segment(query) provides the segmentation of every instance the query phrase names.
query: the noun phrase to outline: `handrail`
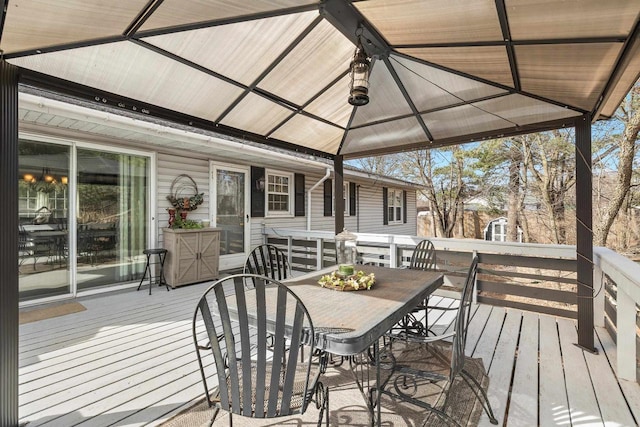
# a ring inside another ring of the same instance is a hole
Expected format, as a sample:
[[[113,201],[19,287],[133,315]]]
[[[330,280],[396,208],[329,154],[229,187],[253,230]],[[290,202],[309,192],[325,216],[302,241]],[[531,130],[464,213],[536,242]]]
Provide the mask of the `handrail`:
[[[617,343],[617,377],[636,381],[636,323],[638,308],[640,304],[640,265],[608,248],[594,247],[594,326],[604,327],[609,321],[609,332]],[[438,251],[445,251],[469,253],[476,251],[481,255],[541,258],[564,260],[576,260],[576,247],[572,245],[558,245],[527,243],[495,242],[481,240],[461,239],[429,238]],[[413,246],[425,238],[416,236],[368,233],[354,233],[358,239],[358,245],[368,245],[389,248],[385,252],[389,257],[385,262],[392,267],[397,267],[402,263],[397,258],[398,249]],[[290,246],[293,239],[317,241],[317,253],[323,252],[324,242],[333,242],[335,235],[330,231],[308,231],[296,229],[274,228],[263,227],[263,234],[265,239],[269,236],[288,239]],[[604,286],[605,277],[615,285],[616,295],[608,297],[616,300],[612,305],[615,312],[615,322],[605,314],[606,300]],[[318,256],[317,266],[322,267],[322,257]]]

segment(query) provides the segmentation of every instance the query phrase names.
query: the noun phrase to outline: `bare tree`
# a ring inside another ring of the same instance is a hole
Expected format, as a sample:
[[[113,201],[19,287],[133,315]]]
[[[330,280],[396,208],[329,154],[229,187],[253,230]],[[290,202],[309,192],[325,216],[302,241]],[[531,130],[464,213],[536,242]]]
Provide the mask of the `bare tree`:
[[[533,179],[537,192],[543,203],[547,214],[548,226],[554,243],[566,243],[566,221],[565,217],[567,194],[575,183],[575,166],[573,140],[572,134],[568,131],[561,130],[520,136],[516,138],[522,143],[530,157],[527,162],[530,175]]]
[[[616,117],[624,124],[624,131],[617,141],[618,157],[617,172],[614,189],[600,219],[594,229],[594,244],[601,246],[605,246],[612,226],[630,192],[634,158],[636,157],[638,134],[640,130],[640,111],[638,107],[640,100],[640,87],[636,84],[620,107]]]
[[[465,167],[465,153],[458,145],[450,148],[425,150],[404,154],[400,165],[404,174],[408,179],[416,181],[424,186],[423,195],[429,202],[434,220],[436,235],[442,237],[452,237],[455,228],[462,219],[459,215],[462,211],[463,196],[466,190]],[[439,156],[438,161],[434,161],[434,156]]]

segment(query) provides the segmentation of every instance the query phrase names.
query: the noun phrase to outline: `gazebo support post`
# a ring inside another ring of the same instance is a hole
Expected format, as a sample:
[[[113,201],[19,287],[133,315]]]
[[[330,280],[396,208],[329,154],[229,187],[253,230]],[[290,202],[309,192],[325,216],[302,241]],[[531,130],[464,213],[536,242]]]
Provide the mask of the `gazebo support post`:
[[[591,148],[591,116],[588,112],[576,120],[575,132],[576,168],[576,216],[577,238],[576,244],[577,266],[577,306],[578,328],[578,346],[587,351],[597,353],[597,349],[594,346],[594,305],[593,282],[593,243],[592,220],[592,176],[591,161],[592,157]]]
[[[334,157],[334,207],[335,229],[335,233],[338,234],[344,230],[344,215],[345,205],[344,201],[343,172],[343,156],[339,155]]]
[[[0,197],[4,207],[3,223],[0,230],[0,379],[0,427],[18,426],[18,338],[19,334],[18,313],[18,151],[18,68],[0,59]]]

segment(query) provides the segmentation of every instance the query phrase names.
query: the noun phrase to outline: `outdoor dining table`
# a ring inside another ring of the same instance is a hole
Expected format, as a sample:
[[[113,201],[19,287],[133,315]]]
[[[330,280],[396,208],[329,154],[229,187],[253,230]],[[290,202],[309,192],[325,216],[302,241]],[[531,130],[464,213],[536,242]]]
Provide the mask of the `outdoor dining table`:
[[[334,355],[343,356],[372,355],[371,363],[376,369],[376,379],[373,386],[358,384],[367,404],[372,425],[381,425],[380,414],[380,393],[375,392],[381,381],[380,374],[380,360],[379,341],[395,324],[408,314],[443,283],[443,276],[441,272],[391,268],[372,266],[357,266],[367,274],[375,273],[376,283],[371,289],[345,292],[322,287],[317,283],[320,277],[335,269],[335,267],[315,272],[286,281],[287,286],[297,295],[306,307],[314,324],[317,348]]]

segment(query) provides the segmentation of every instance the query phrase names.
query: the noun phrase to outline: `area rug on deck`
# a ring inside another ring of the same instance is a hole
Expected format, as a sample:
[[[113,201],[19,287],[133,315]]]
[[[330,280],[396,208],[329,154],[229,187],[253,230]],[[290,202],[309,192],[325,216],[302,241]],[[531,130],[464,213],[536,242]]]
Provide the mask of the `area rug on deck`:
[[[322,381],[330,390],[330,425],[335,426],[369,427],[368,414],[361,394],[354,382],[352,373],[346,363],[339,367],[329,367]],[[382,415],[382,425],[386,427],[409,427],[442,426],[446,424],[423,408],[383,395],[381,399]],[[477,426],[482,410],[473,393],[463,381],[457,381],[451,391],[450,404],[446,412],[464,426]],[[304,415],[275,419],[253,419],[235,416],[233,422],[234,427],[248,426],[313,426],[317,424],[318,413],[313,403]],[[214,412],[203,400],[197,404],[163,424],[162,427],[194,427],[207,426]],[[399,349],[398,360],[405,361],[408,355],[413,360],[419,360],[420,368],[437,370],[441,369],[440,364],[421,349],[417,349],[412,346],[407,349]],[[439,387],[432,384],[420,384],[417,390],[416,397],[431,404],[435,403],[439,405],[443,396]],[[488,380],[481,359],[466,358],[465,367],[487,390]],[[220,411],[213,426],[228,426],[230,421],[227,413]]]
[[[77,302],[72,302],[41,308],[37,308],[21,311],[19,314],[19,323],[22,324],[29,323],[42,320],[61,316],[86,310],[86,308],[81,304]]]

